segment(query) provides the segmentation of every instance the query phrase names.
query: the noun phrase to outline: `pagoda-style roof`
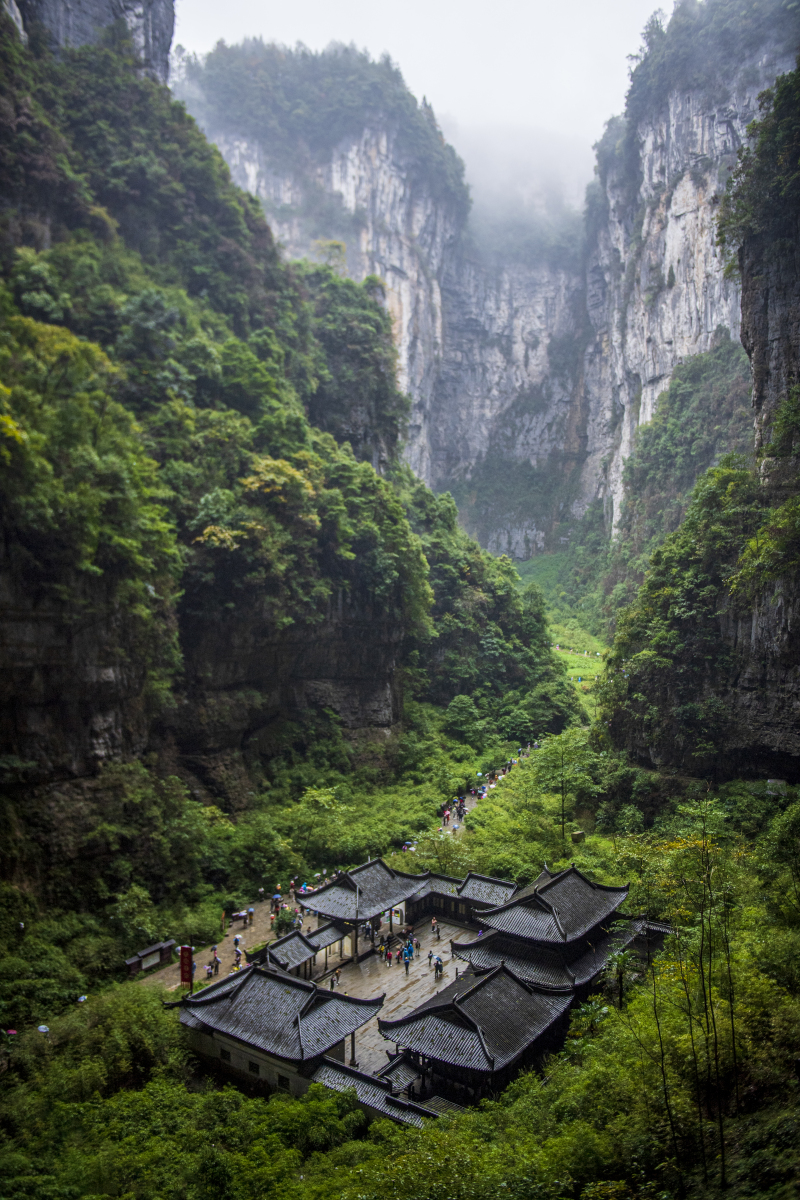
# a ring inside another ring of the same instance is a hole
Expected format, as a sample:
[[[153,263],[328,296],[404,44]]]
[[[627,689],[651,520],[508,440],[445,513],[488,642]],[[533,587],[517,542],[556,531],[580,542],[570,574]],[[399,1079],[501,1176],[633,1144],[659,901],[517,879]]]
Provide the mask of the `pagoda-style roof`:
[[[366,921],[400,904],[419,889],[427,876],[421,875],[410,875],[393,870],[380,858],[348,871],[340,873],[327,885],[297,898],[302,907],[310,908],[334,920],[344,920],[351,923]]]
[[[341,940],[347,934],[344,929],[333,922],[328,922],[314,930],[310,931],[304,935],[307,941],[315,947],[317,951],[323,950],[328,946],[332,945]]]
[[[494,906],[498,906],[508,902],[517,891],[519,887],[516,883],[482,875],[470,871],[458,889],[458,894],[460,898],[481,902]]]
[[[555,875],[545,868],[536,881],[518,892],[509,902],[483,911],[479,917],[485,925],[502,933],[536,942],[562,945],[583,937],[603,921],[611,918],[628,894],[629,887],[612,887],[591,881],[573,865]]]
[[[429,872],[416,877],[419,885],[416,891],[408,897],[409,902],[416,902],[431,894],[457,896],[463,881],[455,877],[450,877],[433,872]]]
[[[477,973],[471,970],[406,1016],[396,1020],[379,1020],[380,1031],[387,1040],[451,1067],[491,1074],[513,1063],[567,1011],[572,997],[537,991],[518,977],[507,966],[499,965],[489,972]]]
[[[609,933],[603,933],[591,943],[573,945],[576,952],[570,953],[568,947],[536,945],[515,937],[492,931],[483,936],[468,942],[451,942],[452,951],[455,956],[470,963],[475,969],[490,970],[503,963],[519,978],[537,987],[565,993],[593,982],[603,971],[611,954],[628,946],[639,936],[646,934],[649,925],[644,918],[627,919]]]
[[[267,960],[283,970],[287,971],[306,962],[318,953],[319,947],[299,930],[293,930],[287,934],[267,945]]]
[[[214,1031],[284,1059],[302,1063],[323,1054],[374,1017],[382,1007],[384,996],[368,999],[359,999],[319,988],[315,984],[267,967],[251,966],[181,1001],[181,1023],[190,1028]]]
[[[491,906],[498,906],[510,900],[517,890],[516,883],[471,872],[462,880],[429,871],[415,875],[398,871],[390,867],[380,858],[346,872],[341,873],[330,883],[297,899],[300,904],[336,921],[359,922],[366,921],[406,901],[418,901],[431,894],[440,894]]]

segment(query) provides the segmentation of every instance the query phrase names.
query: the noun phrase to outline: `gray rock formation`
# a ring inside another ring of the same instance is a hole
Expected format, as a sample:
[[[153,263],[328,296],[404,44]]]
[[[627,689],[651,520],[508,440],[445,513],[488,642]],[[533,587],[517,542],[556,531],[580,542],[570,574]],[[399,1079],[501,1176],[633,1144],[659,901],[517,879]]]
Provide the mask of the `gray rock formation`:
[[[3,9],[11,19],[15,25],[23,43],[27,44],[27,34],[25,30],[21,12],[15,0],[3,0]]]
[[[410,394],[413,402],[407,458],[414,471],[424,479],[434,478],[429,440],[429,411],[442,353],[442,277],[460,232],[456,219],[446,206],[438,203],[422,187],[411,185],[406,167],[396,149],[395,137],[385,130],[366,128],[358,139],[343,139],[329,159],[301,176],[277,172],[269,160],[269,148],[212,128],[206,131],[227,159],[235,182],[261,199],[274,233],[290,258],[315,257],[319,236],[346,241],[348,273],[358,281],[375,274],[384,281],[398,349],[399,387]],[[339,201],[321,230],[318,217],[309,214],[316,192]]]
[[[383,277],[395,326],[402,382],[413,402],[406,457],[413,469],[435,489],[453,488],[467,526],[487,547],[525,559],[567,528],[596,499],[603,500],[609,528],[618,520],[622,496],[622,471],[637,425],[649,420],[677,362],[708,349],[718,325],[739,337],[739,285],[725,278],[715,235],[716,205],[747,125],[757,113],[757,93],[794,64],[788,53],[774,49],[740,65],[727,84],[727,95],[674,91],[661,112],[638,128],[641,176],[630,184],[621,162],[612,162],[602,182],[603,219],[595,230],[583,268],[487,258],[478,253],[451,212],[419,187],[413,188],[389,134],[376,128],[341,142],[311,178],[288,175],[276,167],[266,141],[259,144],[210,128],[238,183],[261,197],[273,228],[291,256],[313,255],[320,234],[347,241],[347,270],[359,280],[373,273]],[[318,195],[334,202],[324,228],[320,226]]]
[[[169,56],[174,27],[174,0],[18,0],[18,5],[26,31],[34,22],[43,25],[49,32],[58,46],[79,46],[97,41],[103,29],[119,20],[124,21],[130,31],[134,46],[142,62],[144,70],[159,82],[166,83],[169,72]]]
[[[667,386],[674,366],[685,357],[708,350],[716,327],[723,326],[737,339],[740,331],[740,291],[737,283],[724,277],[724,265],[716,241],[716,207],[749,123],[758,114],[757,94],[794,65],[790,54],[774,49],[742,65],[729,82],[724,101],[695,92],[672,92],[662,114],[638,128],[642,179],[632,199],[621,167],[611,168],[603,191],[608,215],[589,254],[586,269],[587,308],[593,334],[584,363],[587,455],[573,512],[578,516],[595,497],[606,499],[609,519],[616,523],[622,499],[622,469],[638,425],[651,419],[658,396]]]

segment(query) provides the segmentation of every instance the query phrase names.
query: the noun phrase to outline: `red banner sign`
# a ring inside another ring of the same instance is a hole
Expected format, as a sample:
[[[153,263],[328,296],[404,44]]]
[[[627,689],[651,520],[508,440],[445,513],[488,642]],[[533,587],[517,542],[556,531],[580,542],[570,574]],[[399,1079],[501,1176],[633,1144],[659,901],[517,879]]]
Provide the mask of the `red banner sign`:
[[[192,954],[192,947],[187,945],[180,946],[180,959],[181,985],[191,987],[193,981],[192,970],[192,965],[193,961]]]

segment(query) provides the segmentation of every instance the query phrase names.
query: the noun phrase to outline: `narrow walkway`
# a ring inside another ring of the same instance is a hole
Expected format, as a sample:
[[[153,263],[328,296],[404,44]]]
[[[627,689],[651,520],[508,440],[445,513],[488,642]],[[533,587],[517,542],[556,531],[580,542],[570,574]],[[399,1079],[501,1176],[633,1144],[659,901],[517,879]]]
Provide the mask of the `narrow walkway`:
[[[227,976],[235,965],[235,954],[234,939],[237,934],[241,936],[243,949],[249,949],[270,940],[274,940],[271,929],[269,900],[253,903],[254,913],[254,923],[246,927],[238,920],[221,935],[217,943],[218,953],[221,960],[220,977]],[[176,962],[160,970],[142,977],[141,982],[158,984],[172,991],[180,986],[180,964]],[[206,981],[205,965],[214,959],[210,945],[203,947],[196,947],[194,957],[197,967],[194,984],[199,985]],[[308,929],[307,919],[304,923],[304,929]]]

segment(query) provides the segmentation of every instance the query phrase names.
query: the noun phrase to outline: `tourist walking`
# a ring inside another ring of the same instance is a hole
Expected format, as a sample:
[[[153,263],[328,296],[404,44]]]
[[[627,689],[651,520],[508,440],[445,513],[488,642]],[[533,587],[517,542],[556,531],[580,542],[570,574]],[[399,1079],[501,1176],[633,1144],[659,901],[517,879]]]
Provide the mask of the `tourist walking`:
[[[335,972],[336,984],[338,988],[340,985],[340,978],[341,972],[338,967]]]
[[[386,953],[386,962],[387,966],[391,967],[393,958],[393,953],[391,949],[388,949]]]
[[[428,958],[429,968],[430,968],[433,958],[433,952],[431,948],[428,953]]]

